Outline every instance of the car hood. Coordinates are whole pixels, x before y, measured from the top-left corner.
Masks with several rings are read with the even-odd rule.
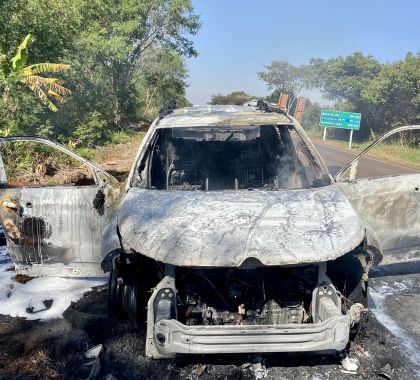
[[[240,266],[246,259],[255,258],[265,265],[291,265],[324,261],[334,259],[354,249],[364,239],[364,228],[360,219],[340,189],[334,185],[313,189],[274,191],[222,191],[200,192],[152,190],[131,188],[127,193],[120,207],[118,219],[120,233],[124,243],[134,250],[154,259],[169,264],[185,266]]]

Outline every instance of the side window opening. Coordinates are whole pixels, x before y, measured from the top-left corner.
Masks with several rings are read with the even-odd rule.
[[[340,176],[341,179],[353,179],[378,178],[420,173],[420,129],[410,129],[396,132],[379,142],[350,165]]]
[[[300,148],[300,153],[296,151],[295,141],[301,139],[292,126],[262,125],[264,126],[247,126],[239,128],[219,127],[169,128],[158,130],[155,143],[141,161],[138,170],[143,183],[148,183],[150,188],[156,189],[181,190],[273,189],[294,189],[325,185],[330,182],[321,180],[329,178],[316,163],[314,158],[305,158],[307,154],[312,157],[308,149]],[[145,173],[149,173],[149,178],[145,179]]]
[[[95,181],[92,170],[87,165],[48,145],[35,141],[5,141],[0,144],[0,148],[7,181],[2,183],[2,187],[43,186],[91,186],[95,185]]]

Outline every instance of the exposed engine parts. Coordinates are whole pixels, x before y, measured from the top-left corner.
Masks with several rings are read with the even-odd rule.
[[[262,325],[296,324],[310,322],[311,318],[310,308],[313,290],[316,288],[318,280],[318,268],[312,265],[303,267],[287,268],[227,269],[196,270],[192,269],[178,269],[176,275],[178,290],[178,315],[180,320],[187,325],[222,325],[227,324]]]
[[[165,275],[153,290],[147,306],[147,332],[146,355],[156,358],[173,357],[174,353],[233,352],[253,352],[257,346],[260,352],[289,352],[292,344],[295,351],[303,351],[331,349],[340,351],[345,347],[349,339],[350,329],[356,329],[365,310],[362,304],[355,304],[350,308],[345,297],[333,283],[327,274],[327,262],[316,264],[289,267],[279,266],[267,267],[248,264],[242,268],[200,268],[165,266]]]

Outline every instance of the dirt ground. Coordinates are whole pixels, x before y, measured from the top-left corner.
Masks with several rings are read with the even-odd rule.
[[[415,379],[416,370],[404,354],[399,341],[371,315],[366,318],[356,339],[352,342],[348,351],[349,357],[358,359],[359,367],[357,375],[344,373],[339,357],[324,355],[279,354],[259,355],[229,355],[181,357],[173,360],[152,360],[144,357],[145,328],[136,330],[129,321],[118,321],[106,317],[106,288],[100,287],[88,293],[81,299],[69,307],[64,314],[64,318],[45,322],[28,320],[0,315],[0,379],[101,379],[105,380],[122,379],[278,379],[311,379],[315,380],[332,379]],[[84,357],[86,350],[100,344],[104,345],[93,369],[92,359]]]
[[[131,168],[140,143],[144,136],[144,132],[140,132],[133,136],[132,141],[123,144],[119,144],[102,147],[97,147],[93,152],[93,156],[90,160],[98,165],[103,169],[117,178],[120,182],[124,182],[128,176],[129,172]]]

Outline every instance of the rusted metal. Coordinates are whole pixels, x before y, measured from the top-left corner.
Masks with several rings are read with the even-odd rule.
[[[299,97],[297,101],[294,117],[299,123],[301,123],[305,107],[306,99],[305,97]]]
[[[281,93],[279,97],[278,104],[278,108],[284,112],[287,112],[287,108],[289,95],[286,93]]]

